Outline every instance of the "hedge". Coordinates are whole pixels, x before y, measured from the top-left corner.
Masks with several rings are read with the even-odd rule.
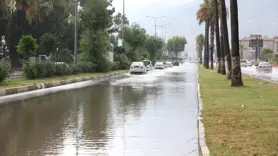
[[[0,61],[0,83],[4,81],[9,75],[10,69],[11,69],[9,61],[3,59],[1,60]]]

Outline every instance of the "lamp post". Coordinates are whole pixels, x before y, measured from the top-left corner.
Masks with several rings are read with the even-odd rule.
[[[74,33],[74,64],[78,63],[77,62],[77,39],[78,31],[77,28],[78,30],[77,25],[78,20],[77,22],[78,18],[78,0],[76,0],[75,3],[75,18]]]
[[[168,24],[162,25],[157,25],[157,26],[162,28],[162,38],[166,43],[166,28],[164,27],[172,25],[169,23]]]
[[[162,18],[167,17],[165,16],[157,17],[147,16],[146,17],[154,19],[155,23],[155,37],[156,35],[156,20]]]
[[[123,0],[123,11],[122,24],[122,46],[124,46],[124,30],[125,24],[124,26],[125,14],[125,0]]]

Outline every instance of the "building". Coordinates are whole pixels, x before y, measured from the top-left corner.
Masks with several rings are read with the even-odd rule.
[[[251,47],[249,47],[249,42],[251,39],[255,39],[255,36],[257,35],[250,35],[249,37],[245,37],[240,40],[240,44],[242,44],[244,48],[243,47],[242,55],[243,53],[242,59],[255,59],[255,49]],[[263,48],[265,48],[273,50],[275,54],[278,54],[278,36],[271,38],[267,36],[258,35],[263,39],[263,46],[260,51],[261,52]]]

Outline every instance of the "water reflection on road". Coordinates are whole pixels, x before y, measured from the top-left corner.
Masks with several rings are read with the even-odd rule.
[[[104,82],[98,85],[88,88],[69,91],[46,96],[36,99],[14,104],[0,108],[0,155],[18,155],[27,156],[62,155],[69,156],[73,155],[88,156],[96,155],[105,156],[167,156],[171,155],[175,156],[198,155],[197,132],[196,66],[191,64],[181,66],[159,71],[154,71],[145,75],[133,75],[126,79]]]

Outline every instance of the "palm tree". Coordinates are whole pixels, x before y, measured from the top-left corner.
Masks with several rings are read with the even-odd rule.
[[[243,86],[243,82],[242,79],[240,62],[239,45],[239,33],[238,13],[238,9],[237,0],[230,0],[230,5],[231,23],[231,34],[232,52],[232,67],[231,82],[231,86]]]
[[[214,69],[213,64],[213,60],[214,46],[215,30],[215,26],[216,20],[215,15],[213,11],[214,11],[214,1],[212,1],[210,0],[209,3],[209,11],[210,27],[210,63],[211,61],[210,68],[213,69]]]
[[[202,58],[203,54],[202,53],[204,45],[205,40],[203,34],[199,34],[196,38],[196,47],[197,55],[199,59],[199,64],[202,64],[203,61],[202,60],[203,56]]]
[[[198,11],[197,12],[197,19],[199,22],[199,24],[205,23],[205,42],[204,59],[204,67],[208,69],[209,67],[209,31],[210,21],[209,16],[210,18],[209,13],[210,13],[209,10],[209,0],[204,0],[204,3],[200,5],[200,7]]]
[[[218,73],[220,73],[220,67],[223,66],[223,62],[220,60],[221,56],[220,41],[219,26],[219,17],[218,6],[219,8],[218,3],[218,1],[216,0],[214,0],[214,8],[213,6],[214,10],[215,25],[216,31],[215,29],[216,33],[216,46],[218,61]]]
[[[226,57],[227,61],[228,70],[226,71],[223,71],[224,70],[225,70],[225,67],[223,68],[222,69],[223,72],[222,74],[226,73],[227,77],[227,79],[231,79],[231,56],[230,51],[229,40],[227,24],[227,10],[225,2],[225,0],[220,0],[221,16],[221,28],[222,26],[221,32],[223,36],[223,53],[224,58]],[[225,60],[225,59],[222,60],[226,61]]]

